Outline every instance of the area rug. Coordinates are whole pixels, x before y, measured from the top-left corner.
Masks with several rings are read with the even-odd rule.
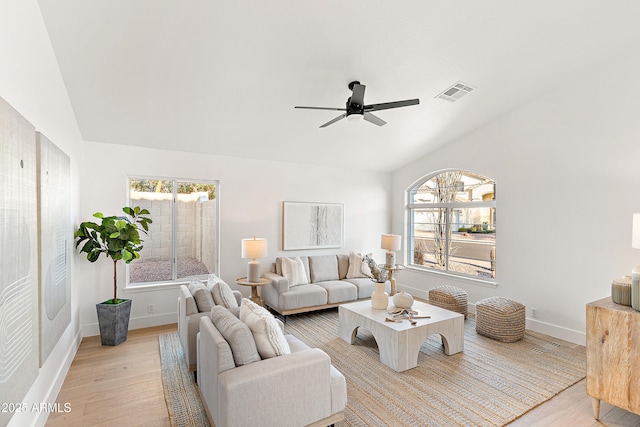
[[[337,309],[307,315],[288,316],[285,328],[287,332],[299,338],[312,347],[319,347],[329,354],[333,365],[345,375],[347,381],[348,405],[342,426],[501,426],[507,424],[585,377],[586,353],[583,346],[562,346],[527,333],[523,340],[513,343],[502,343],[476,334],[474,319],[465,320],[464,352],[449,356],[445,355],[439,334],[428,338],[422,346],[417,368],[398,373],[379,362],[378,348],[374,338],[368,331],[360,328],[353,346],[337,337],[338,329]]]
[[[177,332],[159,335],[161,367],[164,394],[172,427],[210,427],[209,422],[192,374],[188,370]]]
[[[476,334],[474,319],[466,319],[464,352],[449,356],[444,354],[440,336],[434,335],[424,342],[418,360],[418,367],[399,374],[381,363],[375,339],[368,331],[360,328],[353,346],[337,337],[338,327],[337,308],[309,314],[287,316],[285,332],[296,336],[311,346],[321,348],[330,355],[333,365],[345,375],[347,382],[348,401],[344,420],[337,427],[366,426],[427,426],[431,427],[470,426],[504,426],[585,377],[586,355],[584,347],[558,344],[527,333],[522,341],[514,343],[501,343]],[[167,364],[169,370],[186,372],[185,382],[193,384],[183,359],[178,367],[175,363]],[[188,394],[180,392],[167,397],[168,407],[174,399],[184,398]],[[177,334],[167,334],[174,335],[176,343],[171,348],[181,354]],[[180,356],[163,355],[161,350],[161,357],[176,358]],[[165,374],[165,363],[163,359],[163,382]],[[174,425],[209,425],[205,424],[178,424]],[[188,399],[199,399],[199,395]]]

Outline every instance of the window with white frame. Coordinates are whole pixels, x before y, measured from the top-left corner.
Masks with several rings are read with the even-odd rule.
[[[185,282],[197,277],[202,277],[214,273],[218,274],[219,252],[218,238],[219,234],[219,213],[218,198],[219,182],[169,178],[129,177],[129,205],[148,209],[153,222],[149,227],[148,234],[141,236],[144,241],[140,258],[129,263],[127,283],[131,286],[148,284]]]
[[[409,235],[406,240],[408,247],[409,263],[412,267],[445,272],[457,275],[492,281],[496,280],[496,185],[492,179],[472,172],[457,170],[443,170],[426,176],[408,190],[408,229]]]

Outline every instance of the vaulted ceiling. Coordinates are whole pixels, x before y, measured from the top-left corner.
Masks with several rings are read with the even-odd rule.
[[[324,0],[225,1],[214,0],[38,0],[80,130],[85,140],[193,152],[391,171],[499,117],[549,90],[562,97],[562,84],[588,70],[624,54],[638,54],[640,3],[634,0],[481,0],[450,1],[434,0]],[[420,98],[420,105],[376,112],[388,124],[381,127],[365,122],[354,123],[343,120],[322,130],[319,126],[340,114],[336,111],[296,110],[295,105],[343,107],[350,94],[347,84],[354,79],[366,85],[366,104]],[[454,103],[435,97],[459,80],[476,88]]]

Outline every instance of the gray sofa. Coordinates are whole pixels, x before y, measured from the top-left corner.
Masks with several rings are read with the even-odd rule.
[[[262,276],[269,279],[272,283],[262,286],[261,291],[264,304],[273,310],[284,316],[291,314],[306,312],[337,306],[342,303],[369,298],[375,289],[375,281],[369,277],[347,278],[347,273],[349,269],[349,255],[340,254],[336,255],[324,255],[300,256],[303,263],[309,284],[294,286],[290,286],[289,281],[282,275],[282,258],[277,258],[270,271]],[[385,286],[388,293],[390,290],[390,285],[388,281]]]
[[[197,359],[199,375],[198,386],[210,420],[216,427],[275,426],[283,427],[318,426],[327,426],[343,420],[347,398],[346,381],[344,376],[332,366],[330,358],[324,351],[310,347],[291,335],[284,335],[291,353],[268,358],[249,361],[245,357],[242,364],[236,365],[238,349],[245,353],[249,347],[246,335],[235,334],[229,337],[235,341],[227,341],[222,334],[230,335],[229,328],[219,330],[210,316],[203,316],[200,320],[200,330],[197,340]],[[280,330],[284,331],[282,323],[276,319]]]
[[[195,300],[189,289],[186,285],[181,285],[179,289],[178,306],[178,333],[185,357],[190,371],[195,371],[197,367],[196,342],[196,338],[200,325],[200,318],[210,314],[210,310],[199,311]],[[239,306],[242,300],[242,294],[238,291],[233,290],[233,294]],[[234,314],[238,317],[239,309],[233,309]]]

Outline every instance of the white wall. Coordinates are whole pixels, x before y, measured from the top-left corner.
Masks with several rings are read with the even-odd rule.
[[[78,163],[80,142],[81,138],[75,120],[39,8],[36,0],[8,0],[2,2],[2,12],[0,16],[0,95],[48,138],[71,157],[72,204],[70,221],[74,222],[78,214]],[[78,282],[74,273],[76,263],[71,259],[71,322],[41,369],[37,378],[23,402],[28,405],[54,402],[81,338],[80,331]],[[46,412],[38,413],[15,413],[8,425],[15,426],[44,425],[47,416]]]
[[[398,277],[399,284],[417,295],[427,296],[428,289],[447,282],[467,290],[471,304],[487,296],[500,295],[518,300],[527,306],[528,327],[579,343],[585,343],[585,304],[610,295],[611,280],[630,273],[633,266],[640,261],[640,252],[630,247],[632,213],[640,211],[640,119],[640,87],[632,83],[640,71],[640,61],[635,54],[633,58],[621,58],[597,69],[589,70],[496,121],[397,171],[392,174],[393,231],[400,234],[404,229],[405,214],[405,191],[415,180],[430,172],[445,168],[456,168],[478,172],[494,179],[497,186],[497,288],[436,274],[406,270]],[[531,318],[531,307],[537,308],[536,320]]]
[[[126,174],[221,180],[221,276],[230,283],[245,272],[246,261],[240,258],[240,239],[255,235],[269,239],[269,258],[263,261],[263,269],[275,257],[286,253],[280,250],[281,201],[341,202],[345,205],[345,244],[342,249],[313,252],[373,251],[377,258],[384,257],[379,248],[380,233],[404,231],[404,191],[412,182],[428,172],[447,167],[473,170],[493,178],[498,182],[498,287],[492,288],[407,270],[399,276],[400,285],[424,296],[430,287],[449,281],[467,289],[472,303],[485,296],[500,294],[538,308],[538,319],[530,322],[530,327],[579,341],[584,338],[584,303],[609,295],[611,279],[627,274],[640,257],[640,253],[630,248],[631,214],[640,211],[640,174],[637,167],[640,106],[640,86],[633,84],[640,70],[638,61],[623,59],[579,77],[484,128],[390,175],[350,170],[133,148],[82,141],[36,0],[4,0],[0,20],[0,95],[71,157],[73,224],[89,219],[93,211],[117,212],[126,200]],[[84,331],[97,333],[94,304],[110,296],[111,264],[103,259],[97,269],[77,255],[72,258],[71,293],[72,321],[40,372],[24,401],[28,403],[53,403]],[[175,321],[176,290],[128,293],[134,300],[132,328]],[[47,414],[14,414],[9,426],[43,425]],[[155,317],[145,312],[148,303],[155,304]],[[112,151],[117,154],[110,163],[103,161]]]
[[[241,258],[240,239],[256,236],[268,239],[269,257],[261,260],[262,271],[267,271],[276,256],[306,253],[347,253],[351,250],[373,252],[379,260],[384,256],[380,246],[380,235],[389,232],[390,218],[388,203],[390,196],[390,174],[360,171],[356,169],[330,168],[317,166],[149,149],[102,143],[86,143],[83,167],[81,171],[81,221],[89,220],[94,212],[99,211],[109,214],[117,214],[127,201],[127,175],[185,178],[220,181],[219,197],[220,209],[220,275],[228,283],[248,297],[250,288],[236,286],[235,279],[246,275],[247,260]],[[304,251],[281,251],[282,201],[332,202],[344,204],[345,220],[345,233],[344,246],[339,249]],[[176,322],[177,289],[130,291],[124,291],[125,271],[122,264],[119,268],[119,295],[133,299],[130,329]],[[99,334],[94,304],[110,297],[112,288],[112,263],[103,258],[98,265],[82,262],[80,266],[83,283],[81,301],[83,332],[85,336]],[[147,308],[149,304],[154,304],[154,314],[148,314]]]

